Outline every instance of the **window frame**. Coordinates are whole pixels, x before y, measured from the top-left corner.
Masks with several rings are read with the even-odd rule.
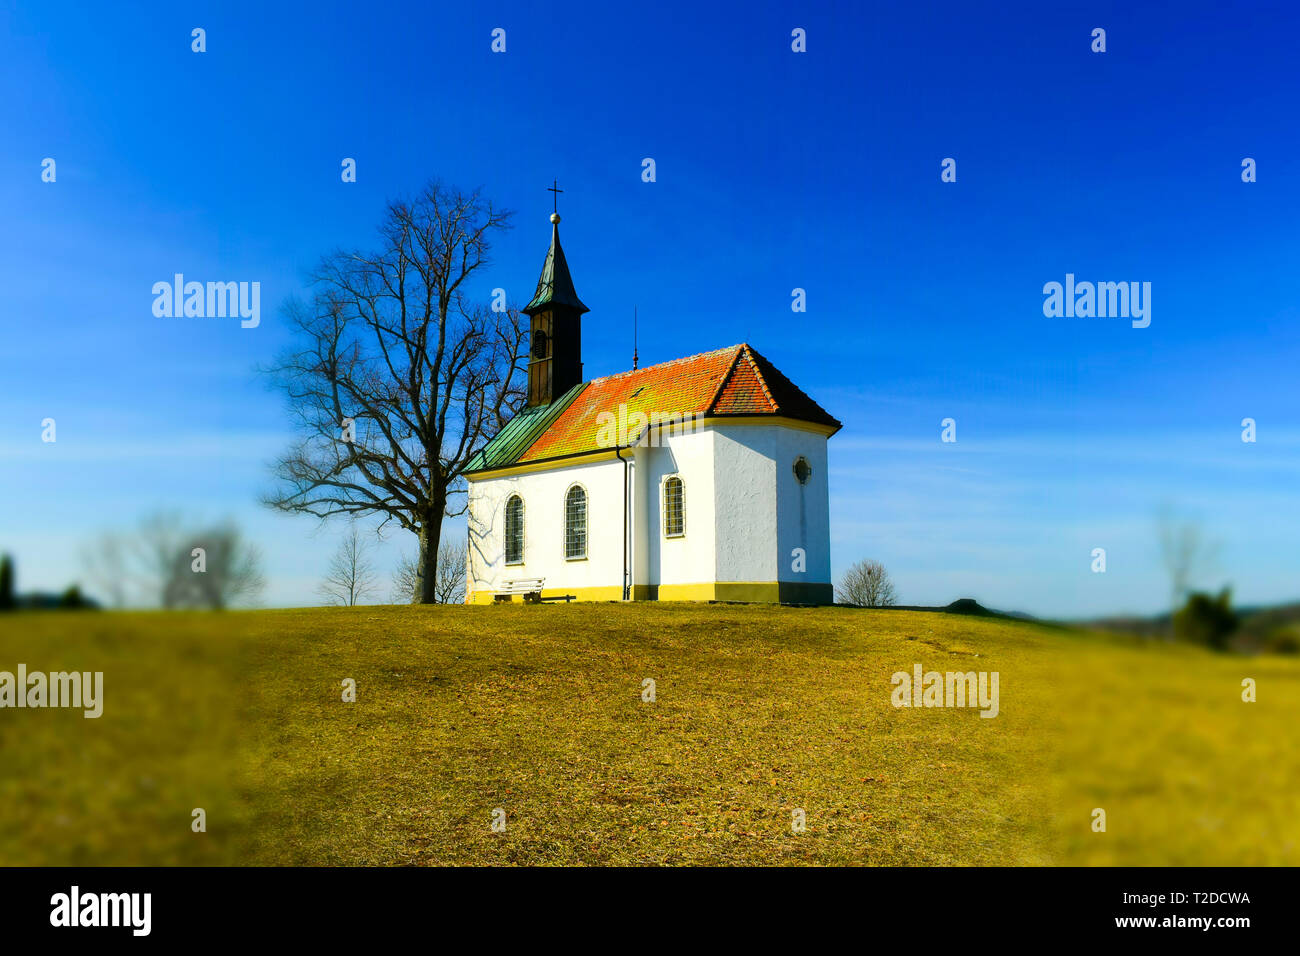
[[[685,497],[684,480],[678,472],[662,476],[660,484],[661,490],[661,530],[664,540],[682,538],[686,537],[685,508]],[[680,531],[670,534],[668,525],[669,513],[667,494],[669,483],[675,480],[680,488],[678,499],[680,523]]]
[[[507,498],[505,509],[505,514],[503,532],[503,548],[506,566],[520,566],[525,564],[525,512],[526,508],[524,500],[518,492],[512,492]],[[516,500],[519,502],[519,526],[518,533],[519,555],[517,560],[510,560],[510,503]]]
[[[585,486],[579,482],[573,482],[566,488],[563,499],[563,517],[561,543],[562,553],[566,561],[583,561],[588,560],[589,548],[589,535],[590,495]],[[580,491],[582,495],[583,508],[582,521],[582,553],[578,555],[570,555],[569,550],[570,528],[569,499],[574,490]]]

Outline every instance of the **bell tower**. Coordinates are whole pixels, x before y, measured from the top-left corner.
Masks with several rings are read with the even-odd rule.
[[[583,381],[581,354],[581,316],[589,310],[577,296],[558,235],[559,215],[557,211],[550,216],[553,227],[552,237],[534,297],[522,311],[531,318],[529,349],[527,406],[547,405],[564,395],[570,389]]]

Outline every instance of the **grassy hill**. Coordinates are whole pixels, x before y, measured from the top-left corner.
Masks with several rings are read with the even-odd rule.
[[[0,618],[0,670],[103,670],[105,716],[93,721],[68,711],[0,709],[0,863],[517,864],[1300,864],[1300,750],[1291,745],[1300,719],[1300,660],[1240,658],[993,618],[917,612],[678,604],[538,606],[320,609],[206,614],[19,613]],[[1000,672],[1000,714],[984,720],[975,709],[894,708],[890,676],[919,663],[927,670]],[[1241,702],[1241,678],[1257,680],[1258,703]],[[206,810],[207,833],[191,833],[191,810]],[[1107,833],[1090,829],[1095,806],[1107,810]],[[341,701],[343,679],[356,680],[356,703]],[[492,832],[492,813],[505,811],[506,831]],[[796,809],[806,816],[806,833],[791,832]],[[655,702],[641,699],[645,679],[655,681]]]

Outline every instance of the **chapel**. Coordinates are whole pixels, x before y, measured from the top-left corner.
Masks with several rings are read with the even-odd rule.
[[[749,344],[738,344],[652,366],[584,381],[581,324],[588,307],[579,298],[560,242],[558,214],[553,214],[551,241],[532,300],[522,309],[530,321],[526,404],[468,465],[467,604],[519,599],[729,601],[832,604],[826,443],[842,425]]]

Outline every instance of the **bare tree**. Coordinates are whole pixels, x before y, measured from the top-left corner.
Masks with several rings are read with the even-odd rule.
[[[174,588],[173,583],[180,556],[188,550],[184,518],[177,510],[157,510],[142,517],[131,532],[106,531],[85,546],[81,554],[82,565],[94,587],[112,606],[123,607],[129,604],[170,607]]]
[[[245,543],[239,530],[233,523],[228,521],[209,529],[185,535],[185,542],[174,555],[164,592],[164,607],[200,607],[222,610],[236,603],[253,602],[265,587],[260,552],[255,546]]]
[[[331,560],[326,578],[317,590],[332,603],[348,606],[354,606],[375,589],[375,571],[371,561],[369,545],[354,524],[343,539]]]
[[[106,531],[82,550],[82,561],[94,586],[112,606],[142,605],[168,608],[189,607],[224,608],[235,602],[255,599],[265,585],[258,549],[244,542],[238,529],[230,520],[200,531],[188,526],[180,512],[159,510],[143,517],[132,532]]]
[[[1169,507],[1161,509],[1157,517],[1157,528],[1162,562],[1170,579],[1171,595],[1171,613],[1176,613],[1190,594],[1197,577],[1208,571],[1214,562],[1217,551],[1217,545],[1206,540],[1198,523],[1190,519],[1178,517]]]
[[[93,589],[104,595],[105,603],[112,607],[120,609],[127,605],[130,586],[128,565],[129,551],[124,535],[110,531],[102,534],[82,549],[81,560],[88,579]]]
[[[896,594],[894,586],[883,564],[877,561],[861,560],[856,563],[845,573],[836,589],[837,598],[840,603],[866,607],[888,607],[896,604]]]
[[[445,540],[440,546],[440,551],[435,588],[437,602],[443,604],[464,603],[467,569],[467,546],[465,542],[453,543]]]
[[[403,555],[392,575],[392,589],[390,597],[392,603],[418,603],[418,556],[412,557]]]
[[[185,535],[180,513],[173,510],[160,510],[147,515],[141,519],[135,533],[129,540],[129,557],[125,567],[127,584],[136,588],[142,603],[174,608],[175,582],[178,567],[183,561]]]
[[[284,312],[302,340],[302,349],[284,354],[269,371],[287,399],[300,439],[275,465],[278,488],[264,499],[272,508],[322,517],[376,514],[417,535],[416,588],[419,603],[435,602],[442,517],[463,512],[451,500],[464,492],[465,465],[522,405],[526,332],[515,307],[497,312],[470,300],[465,285],[488,262],[492,236],[508,227],[511,213],[496,208],[476,191],[467,193],[432,182],[414,200],[390,202],[380,227],[380,240],[374,252],[337,252],[324,258],[313,276],[314,293],[309,304],[291,299]]]
[[[467,544],[445,541],[441,543],[435,582],[435,602],[443,604],[457,604],[464,602],[467,571]],[[417,561],[409,557],[403,557],[393,575],[393,603],[413,602],[420,603],[417,599]]]

